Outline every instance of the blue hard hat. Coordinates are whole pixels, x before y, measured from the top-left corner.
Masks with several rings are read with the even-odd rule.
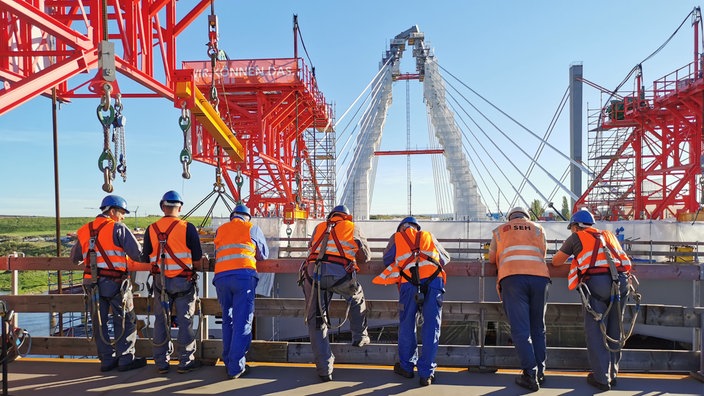
[[[404,218],[399,224],[397,228],[397,232],[401,230],[401,226],[405,224],[413,224],[418,231],[420,231],[421,227],[416,219],[412,216],[407,216],[409,217]]]
[[[113,207],[120,208],[124,210],[126,214],[130,213],[127,207],[127,203],[125,199],[120,196],[116,195],[108,195],[104,197],[101,203],[100,208],[101,211],[105,211]]]
[[[180,194],[174,190],[170,190],[165,193],[162,198],[160,202],[160,206],[164,205],[165,206],[183,206],[183,201]]]
[[[327,218],[330,219],[334,213],[341,213],[346,215],[350,215],[351,214],[349,209],[344,205],[337,205],[332,209]]]
[[[241,203],[236,205],[234,209],[230,215],[230,220],[232,220],[235,216],[240,215],[246,215],[248,220],[251,219],[251,215],[249,210],[247,206]]]
[[[596,222],[593,216],[587,209],[583,208],[573,214],[567,227],[569,229],[571,229],[572,225],[576,224],[582,227],[587,227],[592,225]]]

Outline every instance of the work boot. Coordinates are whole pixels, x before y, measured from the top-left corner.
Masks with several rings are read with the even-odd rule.
[[[194,360],[185,365],[179,365],[177,372],[181,374],[187,373],[196,370],[202,366],[202,363],[198,360]]]
[[[420,386],[427,386],[435,382],[435,375],[431,373],[430,377],[425,378],[421,377],[419,382]]]
[[[405,370],[401,367],[400,362],[396,362],[394,366],[394,372],[406,378],[411,378],[415,377],[413,371],[409,371],[411,372]]]
[[[332,374],[327,374],[329,375],[320,375],[319,377],[322,383],[323,382],[328,382],[333,380]]]
[[[248,375],[250,371],[250,366],[246,364],[244,370],[234,375],[228,375],[228,378],[231,379],[235,379]]]
[[[353,346],[358,347],[362,347],[366,345],[370,344],[370,339],[368,336],[364,336],[359,340],[353,341],[352,344]]]
[[[166,374],[169,372],[170,368],[170,367],[169,363],[165,363],[162,365],[157,365],[157,370],[159,374]]]
[[[534,392],[539,390],[539,385],[537,381],[531,376],[524,373],[515,379],[515,383],[520,386]]]
[[[587,382],[592,386],[600,390],[604,391],[608,391],[612,388],[609,384],[605,384],[597,381],[593,373],[589,373],[587,377]]]
[[[101,363],[100,370],[102,372],[107,372],[112,370],[118,367],[118,360],[116,359],[111,360],[113,361],[103,362]]]
[[[145,367],[147,363],[146,358],[140,357],[138,358],[134,358],[130,363],[125,365],[121,365],[118,367],[118,371],[122,372],[134,369]]]

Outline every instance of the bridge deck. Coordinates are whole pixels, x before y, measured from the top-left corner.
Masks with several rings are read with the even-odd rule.
[[[438,368],[437,383],[427,387],[419,387],[417,378],[406,379],[394,374],[391,366],[375,366],[340,364],[335,367],[334,382],[320,383],[311,364],[251,363],[252,371],[248,376],[233,380],[226,379],[224,367],[220,362],[215,366],[205,366],[198,370],[187,374],[178,374],[174,366],[168,375],[158,375],[152,360],[146,368],[125,372],[99,373],[97,359],[50,359],[24,358],[9,364],[9,394],[14,396],[33,395],[55,395],[98,394],[108,396],[155,394],[162,395],[217,395],[245,391],[251,395],[419,395],[431,392],[438,395],[481,395],[490,394],[494,396],[523,394],[523,389],[513,383],[518,370],[500,370],[495,374],[470,372],[466,369]],[[686,374],[642,374],[624,373],[619,378],[618,385],[608,394],[621,395],[704,395],[704,384]],[[547,371],[545,385],[537,394],[548,395],[570,394],[575,395],[591,394],[599,392],[586,383],[584,372],[569,372]]]

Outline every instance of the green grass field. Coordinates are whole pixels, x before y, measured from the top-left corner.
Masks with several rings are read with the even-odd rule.
[[[56,244],[56,217],[8,216],[0,216],[0,256],[7,256],[15,253],[28,257],[67,257],[74,242]],[[42,293],[48,291],[49,285],[55,282],[56,274],[45,271],[22,271],[19,275],[20,293]],[[94,219],[94,217],[69,217],[61,219],[59,239],[76,232],[81,226]],[[129,218],[124,222],[131,228],[139,227],[143,229],[161,217],[155,216]],[[11,283],[11,273],[2,273],[0,277],[0,291],[10,291]],[[187,220],[198,227],[203,221],[203,217],[192,217]],[[68,273],[64,274],[64,280],[71,277],[81,280],[80,270],[72,274]],[[59,255],[56,250],[60,250]]]

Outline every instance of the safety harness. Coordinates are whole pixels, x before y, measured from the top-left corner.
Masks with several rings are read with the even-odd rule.
[[[91,274],[91,281],[90,285],[83,285],[84,293],[84,303],[86,310],[86,318],[94,311],[98,326],[94,326],[92,334],[86,331],[86,337],[92,341],[96,332],[98,333],[104,343],[113,346],[124,336],[126,319],[127,315],[125,313],[128,309],[129,301],[131,296],[132,286],[127,271],[116,270],[107,253],[100,243],[98,236],[100,231],[109,223],[106,221],[96,228],[94,228],[94,222],[90,222],[88,226],[90,234],[88,255],[90,263],[84,270],[84,274]],[[109,278],[121,282],[120,291],[122,299],[122,334],[115,336],[113,341],[106,339],[102,331],[103,319],[100,312],[99,303],[100,298],[109,304],[113,296],[101,296],[99,292],[98,281],[98,276]],[[96,249],[100,252],[101,256],[108,267],[107,269],[97,267],[97,256]]]
[[[616,265],[613,257],[618,255],[614,247],[605,242],[603,233],[585,231],[596,239],[593,250],[589,267],[585,272],[579,274],[579,283],[577,287],[585,310],[599,323],[605,346],[611,352],[619,352],[625,344],[628,338],[632,335],[640,308],[641,295],[635,290],[638,283],[637,277],[629,272],[627,281],[628,285],[625,300],[632,299],[635,303],[635,308],[628,331],[624,331],[623,317],[628,303],[622,305],[620,290],[619,273],[627,272],[624,267]],[[595,312],[590,303],[591,292],[585,282],[593,275],[609,273],[611,277],[612,283],[609,304],[603,313]],[[619,339],[614,339],[607,334],[604,319],[615,305],[615,309],[620,312],[619,321]],[[594,267],[599,250],[603,246],[609,267]],[[615,344],[615,348],[611,347],[610,343]]]
[[[411,254],[399,268],[399,275],[418,288],[415,296],[415,300],[420,309],[428,292],[428,286],[443,270],[442,266],[432,257],[420,250],[420,244],[421,232],[417,231],[414,243],[404,231],[400,233],[404,240],[410,248]],[[421,282],[419,274],[419,263],[421,259],[432,263],[436,265],[436,269],[431,276],[427,277],[425,282]],[[405,269],[412,261],[416,264],[411,268],[409,268],[410,276],[406,274]]]
[[[2,328],[2,360],[0,360],[0,364],[4,365],[13,361],[18,357],[23,357],[29,354],[31,349],[31,336],[27,330],[14,326],[14,311],[9,309],[5,301],[0,300],[0,316]]]
[[[149,319],[149,313],[153,297],[154,290],[160,293],[160,297],[164,319],[165,332],[166,336],[163,342],[156,344],[153,340],[153,335],[150,339],[153,346],[158,347],[168,344],[172,348],[170,326],[171,302],[177,299],[191,294],[195,287],[195,302],[196,304],[195,311],[200,313],[200,301],[197,283],[197,273],[190,268],[179,258],[176,255],[168,244],[168,237],[179,221],[174,221],[169,226],[164,233],[161,231],[156,223],[152,224],[156,233],[159,244],[159,253],[158,251],[159,262],[152,265],[148,279],[146,284],[148,292],[147,307],[147,328],[150,324]],[[166,290],[165,264],[167,254],[183,269],[178,277],[186,277],[188,281],[192,283],[193,288],[188,290],[176,293],[168,293]],[[155,286],[150,280],[155,274],[160,277],[161,285],[160,289]],[[169,349],[168,354],[174,352]]]
[[[321,238],[313,243],[311,247],[311,253],[308,257],[301,265],[299,276],[299,285],[300,287],[305,279],[311,286],[311,290],[317,291],[316,321],[320,322],[318,327],[321,327],[323,323],[330,329],[336,329],[342,327],[347,320],[351,306],[351,300],[347,299],[347,306],[344,319],[339,325],[334,328],[331,327],[328,309],[333,294],[326,291],[333,288],[354,277],[355,273],[358,268],[354,260],[349,260],[343,257],[326,254],[327,247],[329,239],[331,235],[339,253],[344,251],[341,243],[334,229],[337,222],[327,220],[326,229]],[[338,280],[333,284],[322,287],[321,283],[322,277],[322,266],[323,262],[342,265],[345,269],[348,275]],[[308,315],[311,309],[313,292],[306,303],[304,323],[307,325]],[[307,264],[314,260],[314,270],[312,278],[308,273],[307,268]],[[322,293],[324,290],[326,296],[323,300]],[[320,251],[316,254],[317,247],[320,247]]]

